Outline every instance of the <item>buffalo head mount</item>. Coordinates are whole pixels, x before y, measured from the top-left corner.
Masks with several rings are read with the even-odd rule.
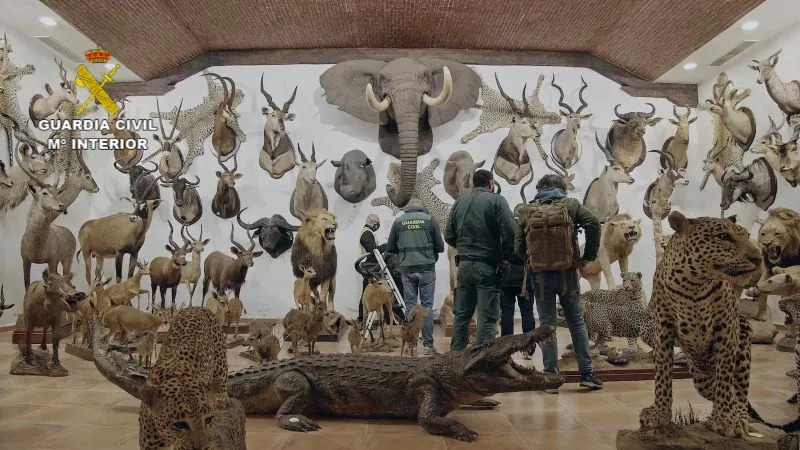
[[[293,244],[293,232],[299,231],[299,226],[291,226],[282,215],[276,214],[269,218],[265,217],[261,218],[254,222],[249,224],[243,221],[241,217],[242,212],[248,208],[243,208],[237,215],[237,219],[240,226],[245,229],[253,232],[258,239],[260,246],[273,258],[277,258],[291,248]]]
[[[399,190],[388,193],[393,204],[399,207],[407,205],[413,195],[417,170],[417,157],[430,151],[433,140],[432,127],[439,126],[455,118],[459,111],[475,107],[480,91],[481,79],[477,73],[465,65],[452,61],[427,58],[400,58],[388,62],[373,60],[358,60],[342,62],[326,70],[319,79],[328,103],[336,105],[342,110],[362,120],[379,125],[379,145],[383,151],[401,160],[401,180]]]
[[[644,136],[648,126],[654,126],[663,119],[655,116],[656,108],[651,102],[646,104],[650,106],[651,112],[630,112],[622,114],[619,111],[620,104],[615,105],[614,112],[617,118],[613,122],[606,139],[606,146],[610,151],[613,158],[609,159],[619,163],[626,171],[630,172],[641,164],[645,159],[647,152],[644,140]]]

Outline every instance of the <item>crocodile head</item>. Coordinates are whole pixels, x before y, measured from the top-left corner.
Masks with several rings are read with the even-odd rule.
[[[549,339],[555,332],[555,327],[548,325],[544,325],[532,331],[519,335],[510,335],[497,338],[453,355],[461,360],[463,383],[471,390],[479,394],[488,396],[495,393],[525,391],[531,391],[557,388],[564,383],[564,378],[559,375],[540,372],[533,368],[524,367],[512,361],[512,355],[517,352],[531,348],[534,344]]]

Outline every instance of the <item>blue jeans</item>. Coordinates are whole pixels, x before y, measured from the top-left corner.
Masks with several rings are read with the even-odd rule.
[[[585,325],[580,297],[579,279],[576,270],[562,272],[528,273],[528,285],[529,293],[534,295],[541,324],[556,326],[557,319],[556,304],[556,295],[559,298],[572,339],[574,352],[582,375],[592,375],[593,371],[592,361],[589,352],[589,342],[587,330]],[[543,355],[544,370],[548,372],[557,372],[558,348],[555,334],[550,342],[541,344]],[[544,280],[544,290],[541,289],[542,276]]]
[[[428,271],[416,273],[402,273],[403,294],[407,313],[416,305],[418,293],[420,303],[422,307],[429,308],[429,312],[423,322],[423,327],[422,331],[424,347],[433,347],[433,309],[435,285],[436,278],[435,271]]]

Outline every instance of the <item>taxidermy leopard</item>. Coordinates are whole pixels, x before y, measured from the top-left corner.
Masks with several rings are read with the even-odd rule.
[[[583,306],[583,314],[589,336],[598,346],[610,341],[612,336],[628,338],[629,347],[638,347],[637,338],[641,337],[648,346],[653,347],[654,343],[654,314],[650,311],[645,309],[642,296],[642,274],[638,272],[622,273],[623,287],[609,290],[598,289],[589,291],[581,295]]]
[[[751,329],[747,319],[739,313],[739,298],[735,293],[761,269],[762,262],[760,249],[750,241],[747,230],[735,223],[735,216],[723,219],[706,217],[689,219],[675,210],[668,217],[670,225],[675,231],[667,245],[661,263],[657,266],[653,282],[652,303],[656,321],[656,336],[653,354],[655,365],[655,403],[640,412],[640,430],[665,431],[670,425],[672,417],[672,370],[675,346],[680,346],[685,355],[697,392],[714,405],[706,425],[710,430],[727,437],[743,437],[748,431],[748,419],[761,420],[748,402],[751,355],[750,339]]]
[[[794,294],[780,299],[778,304],[780,310],[786,314],[786,324],[794,326],[800,322],[800,294]],[[780,428],[787,432],[792,432],[800,430],[800,403],[798,406],[798,418],[791,423],[775,428]],[[799,340],[794,349],[796,370],[800,373],[800,342]],[[787,401],[790,403],[797,403],[800,396],[800,376],[797,379],[797,392]]]
[[[12,118],[15,122],[21,126],[24,133],[29,133],[31,132],[27,115],[20,110],[17,95],[18,92],[21,88],[22,77],[34,74],[36,70],[34,66],[29,64],[21,67],[16,66],[8,55],[14,51],[6,37],[0,38],[0,68],[4,62],[6,65],[4,72],[0,75],[0,112]],[[14,125],[12,121],[0,116],[0,127],[5,132],[8,148],[8,166],[12,167],[14,164],[12,140],[12,132]]]
[[[227,378],[227,365],[225,340],[221,326],[209,309],[198,307],[188,307],[179,311],[172,321],[168,338],[161,350],[158,360],[150,371],[146,383],[140,391],[142,402],[139,413],[139,441],[141,449],[155,449],[170,448],[174,450],[208,448],[211,444],[215,409],[230,407],[230,400],[225,389]]]

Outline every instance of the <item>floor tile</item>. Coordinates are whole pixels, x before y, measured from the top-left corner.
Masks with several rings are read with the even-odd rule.
[[[426,434],[413,434],[409,435],[402,433],[368,433],[364,442],[364,450],[406,450],[410,449],[429,450],[443,450],[447,448],[443,437]]]
[[[506,415],[510,423],[517,433],[527,433],[540,431],[553,430],[563,431],[572,430],[587,429],[577,419],[572,413],[565,411],[544,411],[524,414],[518,414],[514,413]]]

